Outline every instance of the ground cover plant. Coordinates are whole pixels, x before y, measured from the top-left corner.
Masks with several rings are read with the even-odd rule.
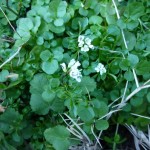
[[[150,89],[150,2],[146,0],[52,0],[1,0],[0,3],[0,150],[76,150],[123,149],[146,149],[150,149]]]

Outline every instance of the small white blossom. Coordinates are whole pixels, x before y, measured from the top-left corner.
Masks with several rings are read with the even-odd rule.
[[[90,45],[89,46],[90,49],[94,49],[94,47],[92,44]]]
[[[71,77],[75,79],[76,79],[77,82],[81,82],[81,76],[82,78],[81,71],[82,70],[75,69],[71,69],[69,74],[70,76]]]
[[[87,45],[91,45],[91,39],[87,38],[86,37],[85,42]]]
[[[78,47],[83,47],[84,43],[84,41],[80,41],[78,44]]]
[[[68,68],[70,68],[76,63],[75,59],[71,59],[68,65]]]
[[[68,66],[69,70],[69,73],[70,77],[74,78],[74,80],[75,78],[77,82],[81,82],[81,76],[82,78],[81,70],[80,70],[77,68],[81,65],[79,61],[75,61],[75,59],[73,59],[69,62]],[[60,64],[64,72],[67,72],[66,64],[65,63],[61,63],[63,64]]]
[[[84,45],[81,49],[81,51],[87,52],[88,50],[89,52],[89,48],[88,45]]]
[[[86,39],[85,36],[81,35],[78,37],[78,47],[82,48],[81,49],[81,51],[86,52],[90,50],[88,49],[94,49],[94,47],[91,43],[91,39],[87,37]]]
[[[107,72],[106,71],[106,70],[103,64],[101,63],[100,63],[96,66],[98,67],[95,67],[96,72],[97,72],[101,73],[99,74],[102,75]]]
[[[61,63],[63,64],[60,64],[62,68],[63,71],[66,72],[67,72],[66,64],[65,63]]]
[[[78,42],[79,42],[83,41],[85,37],[82,35],[81,34],[78,38]]]

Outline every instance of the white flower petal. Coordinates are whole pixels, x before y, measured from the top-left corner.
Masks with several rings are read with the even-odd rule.
[[[100,72],[100,75],[104,75],[102,74],[106,73],[106,69],[102,63],[100,63],[96,66],[98,67],[93,68],[97,71],[95,72]]]
[[[94,49],[94,47],[91,43],[91,45],[88,45],[90,49]]]
[[[91,39],[90,38],[87,38],[86,37],[85,42],[88,46],[91,45]]]
[[[85,37],[82,35],[81,34],[78,38],[78,42],[82,42],[83,41]]]
[[[73,59],[71,60],[70,61],[68,65],[68,68],[70,68],[76,63],[75,59]]]
[[[78,83],[79,81],[80,83],[81,79],[82,76],[80,71],[82,71],[77,69],[73,69],[69,71],[71,72],[69,73],[70,77],[74,78],[74,80],[75,78]]]
[[[78,44],[78,47],[83,47],[84,43],[84,41],[80,41]]]
[[[66,72],[67,72],[66,64],[65,63],[61,63],[63,64],[60,64],[62,68],[63,71]]]
[[[89,48],[88,45],[84,45],[81,49],[81,51],[87,52],[88,50],[89,52]]]

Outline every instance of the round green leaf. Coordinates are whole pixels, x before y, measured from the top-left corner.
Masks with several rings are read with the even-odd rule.
[[[27,31],[32,29],[34,26],[32,20],[29,18],[21,18],[19,21],[19,28],[25,30],[26,31],[27,29]]]
[[[54,21],[54,25],[60,27],[58,26],[62,26],[64,24],[64,20],[60,18],[59,18]]]
[[[109,125],[108,121],[106,120],[98,120],[95,122],[95,126],[97,130],[104,130],[108,129]]]
[[[134,67],[139,61],[139,60],[138,56],[133,54],[129,54],[127,58],[130,62],[131,66]]]
[[[88,122],[91,121],[94,117],[95,115],[93,109],[90,107],[86,108],[88,107],[83,106],[79,106],[78,109],[78,114],[82,121],[83,119],[84,122]]]
[[[42,51],[40,55],[40,57],[43,61],[47,61],[51,56],[52,55],[50,51],[48,50],[44,50],[46,51]]]
[[[49,74],[53,74],[57,71],[58,67],[58,63],[57,60],[52,60],[51,62],[47,61],[42,63],[42,69],[45,73]]]
[[[130,102],[132,106],[136,107],[140,106],[143,102],[143,98],[139,97],[135,97],[137,98],[132,98]]]
[[[46,141],[53,145],[53,147],[57,150],[67,150],[69,147],[70,143],[68,139],[70,135],[70,132],[63,126],[58,125],[58,126],[52,128],[46,129],[44,133],[44,137],[46,138]]]
[[[124,78],[128,81],[133,81],[134,79],[133,72],[132,74],[131,70],[127,71],[126,71],[124,75]]]
[[[41,36],[37,38],[37,43],[38,45],[42,45],[44,42],[43,36],[42,38]]]
[[[99,16],[91,16],[89,19],[89,24],[96,24],[100,25],[102,23],[103,19]]]
[[[108,28],[107,33],[108,31],[108,34],[115,36],[120,35],[120,29],[115,25],[109,25]]]
[[[44,91],[42,94],[42,98],[45,100],[43,101],[50,102],[55,98],[55,92],[51,91]]]
[[[7,79],[7,77],[9,74],[8,70],[2,70],[0,73],[0,82],[5,82]]]
[[[57,13],[57,17],[62,17],[66,14],[67,2],[63,1],[61,1],[58,6]]]

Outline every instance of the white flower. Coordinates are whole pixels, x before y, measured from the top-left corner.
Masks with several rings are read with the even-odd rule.
[[[78,37],[78,42],[80,42],[84,40],[85,36],[81,35]]]
[[[71,77],[75,79],[76,79],[77,82],[81,82],[81,76],[82,78],[81,71],[82,70],[75,69],[71,69],[69,74],[70,76]]]
[[[84,43],[84,41],[80,41],[78,44],[78,47],[83,47]]]
[[[88,49],[94,49],[94,47],[91,43],[91,39],[87,37],[86,39],[85,36],[81,35],[78,37],[78,47],[79,47],[82,49],[80,50],[86,52],[90,50]]]
[[[74,80],[75,78],[77,82],[81,82],[81,76],[82,78],[81,70],[80,70],[77,68],[81,65],[79,61],[75,61],[75,59],[73,59],[69,62],[68,66],[69,70],[69,73],[70,77],[74,78]],[[66,64],[65,63],[61,63],[63,64],[60,64],[64,72],[67,72]]]
[[[71,59],[71,60],[68,65],[68,68],[70,68],[76,63],[75,59]]]
[[[85,42],[87,45],[91,45],[91,39],[87,38],[86,37]]]
[[[103,64],[101,63],[100,63],[96,66],[98,67],[95,67],[96,72],[100,72],[100,75],[104,75],[102,74],[106,73],[106,70]]]
[[[88,45],[90,49],[94,49],[94,47],[91,43],[90,45]]]
[[[63,71],[66,72],[67,72],[66,64],[65,63],[61,63],[63,64],[60,64],[62,68]]]
[[[89,52],[89,48],[88,45],[84,45],[81,49],[81,51],[87,52],[88,50]]]

